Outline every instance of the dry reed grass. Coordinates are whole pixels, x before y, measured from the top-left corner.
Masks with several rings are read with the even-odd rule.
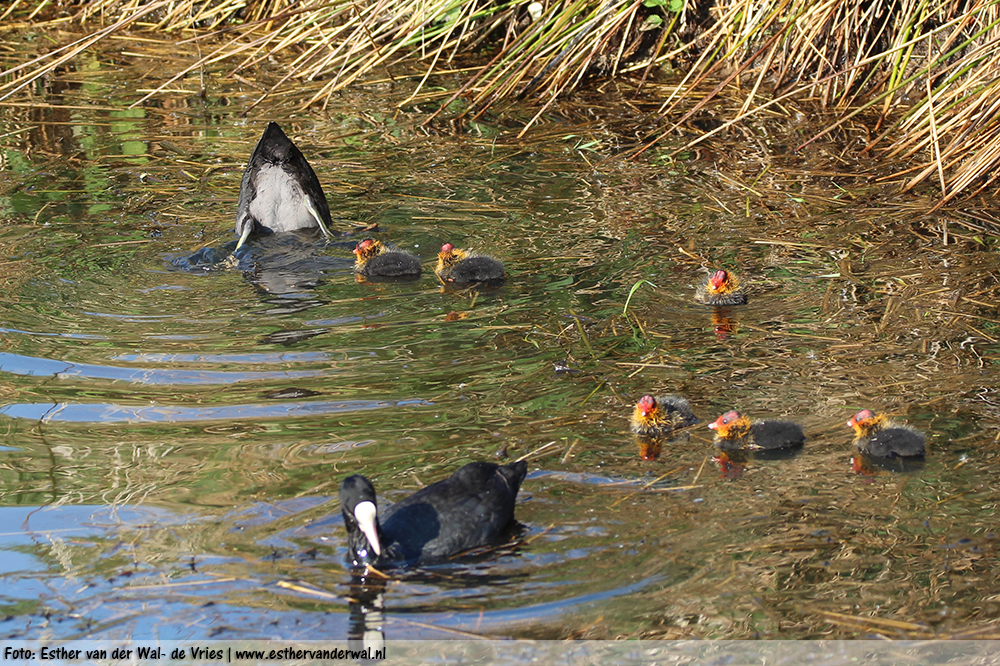
[[[323,81],[305,103],[324,105],[332,94],[373,73],[393,77],[393,67],[406,60],[423,62],[423,76],[402,107],[419,98],[430,75],[452,69],[459,57],[489,45],[489,57],[439,109],[462,96],[468,103],[463,115],[472,119],[504,100],[534,98],[540,105],[521,133],[528,131],[549,107],[590,77],[640,73],[639,89],[654,66],[680,65],[685,74],[660,106],[663,124],[630,153],[634,158],[669,136],[727,90],[737,90],[742,102],[720,126],[700,134],[681,149],[689,148],[740,122],[795,101],[834,110],[840,115],[812,140],[848,121],[864,119],[871,137],[861,150],[908,164],[899,178],[903,190],[931,181],[940,189],[938,204],[994,186],[1000,155],[1000,7],[995,0],[900,1],[724,0],[575,0],[565,4],[467,0],[377,0],[361,3],[342,0],[79,0],[76,13],[53,18],[44,0],[15,0],[0,19],[22,18],[6,29],[42,20],[102,26],[83,38],[2,72],[1,101],[114,32],[140,29],[183,36],[178,45],[200,48],[197,62],[135,103],[154,97],[187,72],[225,60],[235,76],[280,53],[287,67],[278,87],[291,81]]]

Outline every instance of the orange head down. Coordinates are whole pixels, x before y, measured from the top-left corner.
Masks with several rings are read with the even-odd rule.
[[[636,404],[632,414],[631,420],[632,430],[637,433],[642,434],[650,434],[664,426],[670,429],[670,422],[669,415],[664,413],[659,407],[655,399],[652,395],[643,395]]]
[[[362,266],[369,260],[385,251],[385,247],[380,241],[371,239],[365,239],[358,244],[354,250],[356,257],[356,262],[357,266]]]
[[[701,284],[695,292],[695,300],[700,303],[713,306],[723,306],[742,305],[747,303],[747,296],[744,292],[739,279],[731,273],[723,269],[719,269],[712,273]]]
[[[720,269],[711,275],[708,284],[708,291],[713,294],[727,294],[735,292],[739,287],[739,283],[738,279],[731,275],[726,271]]]
[[[725,439],[737,438],[742,437],[749,433],[751,425],[750,420],[734,409],[720,416],[716,421],[707,425],[711,429],[716,430],[718,438]]]
[[[648,394],[641,397],[636,404],[631,415],[631,430],[640,436],[661,437],[670,436],[677,430],[691,425],[698,422],[691,410],[689,403],[683,397],[676,395],[667,395],[655,397]]]
[[[435,271],[439,273],[468,257],[469,253],[463,250],[456,249],[451,243],[446,243],[442,246],[438,256],[438,263]]]
[[[874,432],[882,428],[886,421],[885,415],[876,415],[869,409],[862,409],[854,415],[847,421],[847,425],[853,428],[857,438],[867,438]]]
[[[637,414],[642,416],[644,418],[648,418],[657,411],[657,405],[653,395],[645,395],[637,402],[635,410]]]

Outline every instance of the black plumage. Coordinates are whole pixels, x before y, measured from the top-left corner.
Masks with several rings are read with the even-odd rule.
[[[637,403],[633,411],[630,423],[631,430],[638,435],[650,437],[663,437],[671,435],[674,430],[686,427],[698,423],[699,419],[694,415],[689,403],[685,398],[675,395],[656,396],[644,395]]]
[[[923,436],[913,430],[905,428],[886,428],[863,441],[859,447],[863,453],[876,457],[923,457],[925,453],[925,440]]]
[[[331,219],[327,202],[317,176],[301,152],[275,122],[270,122],[256,145],[242,177],[235,230],[239,238],[237,249],[253,234],[264,234],[314,228],[318,227],[326,236],[330,236]]]
[[[753,421],[732,409],[707,426],[716,431],[714,445],[722,450],[776,450],[797,448],[803,446],[806,438],[800,425],[792,422],[771,420]]]
[[[369,480],[360,474],[344,478],[340,488],[340,500],[348,538],[349,559],[356,566],[368,565],[377,566],[423,564],[444,559],[469,549],[495,542],[513,522],[516,497],[527,471],[527,463],[523,461],[504,465],[482,462],[467,464],[449,477],[424,488],[386,509],[376,517],[377,503],[374,488]]]
[[[753,423],[751,427],[751,434],[756,449],[782,449],[800,447],[805,443],[805,437],[802,427],[793,422],[764,420]]]
[[[422,267],[419,257],[408,252],[386,247],[381,241],[366,239],[358,244],[355,249],[356,260],[354,269],[357,274],[369,278],[416,278],[422,273]]]
[[[495,285],[503,281],[505,274],[504,264],[496,258],[470,251],[457,249],[450,243],[445,243],[438,254],[439,259],[435,272],[444,283],[467,284],[484,283]]]
[[[910,426],[892,421],[881,414],[876,414],[868,409],[862,409],[848,421],[848,425],[856,430],[854,443],[858,450],[867,455],[878,458],[920,458],[926,455],[926,436]]]
[[[503,280],[504,272],[502,264],[494,258],[485,256],[473,256],[462,261],[452,268],[447,277],[447,281],[459,283],[488,282]]]

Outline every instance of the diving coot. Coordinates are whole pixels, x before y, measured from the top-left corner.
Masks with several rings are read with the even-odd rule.
[[[438,256],[438,262],[435,272],[443,282],[463,284],[489,282],[495,283],[502,281],[505,276],[504,264],[495,258],[470,251],[457,249],[450,243],[444,243]]]
[[[694,299],[698,302],[706,305],[719,306],[742,305],[747,303],[747,297],[741,286],[738,278],[725,270],[716,270],[697,288]]]
[[[371,239],[366,239],[359,243],[354,250],[356,261],[354,271],[361,276],[370,277],[399,278],[413,278],[421,275],[421,263],[418,257],[410,253],[398,250],[391,250],[380,241]]]
[[[631,430],[636,434],[647,437],[660,437],[668,435],[674,430],[698,423],[699,421],[694,415],[687,400],[682,397],[674,395],[659,396],[645,395],[637,403],[633,411],[631,419]]]
[[[263,234],[319,227],[325,236],[330,236],[331,219],[327,202],[317,177],[301,152],[284,133],[277,123],[270,122],[256,145],[242,177],[235,230],[239,237],[238,250],[251,234]]]
[[[521,461],[501,466],[493,463],[479,462],[467,464],[449,477],[424,488],[388,508],[378,518],[374,488],[368,479],[360,475],[349,476],[342,481],[339,496],[348,537],[349,558],[354,566],[371,565],[401,565],[422,564],[447,558],[460,552],[494,542],[513,522],[516,496],[527,471],[527,462]]]
[[[922,433],[907,425],[895,423],[882,414],[877,415],[868,409],[861,409],[846,424],[855,430],[854,444],[862,453],[879,458],[890,458],[894,457],[911,458],[924,457],[926,450],[926,438]]]
[[[801,427],[793,422],[767,420],[761,421],[753,421],[732,409],[707,426],[717,431],[714,440],[714,445],[723,450],[733,451],[740,450],[765,450],[788,449],[800,447],[804,444],[805,436]]]

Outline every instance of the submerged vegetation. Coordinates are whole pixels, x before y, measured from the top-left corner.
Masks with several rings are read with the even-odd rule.
[[[307,80],[323,82],[305,103],[325,105],[331,95],[359,80],[414,75],[403,63],[419,63],[418,84],[399,105],[405,108],[426,93],[431,75],[460,72],[464,78],[456,90],[435,93],[436,110],[469,121],[512,100],[533,102],[538,109],[520,130],[523,136],[553,103],[584,84],[628,77],[637,98],[658,95],[656,120],[621,153],[635,158],[669,137],[675,154],[752,117],[778,113],[793,115],[788,106],[825,111],[826,126],[804,137],[799,147],[843,125],[861,126],[867,139],[851,147],[855,155],[884,157],[907,165],[892,177],[906,190],[927,182],[938,188],[938,207],[958,196],[967,197],[994,186],[1000,154],[1000,3],[993,1],[812,0],[592,0],[511,2],[502,0],[82,0],[15,0],[0,16],[8,32],[28,25],[81,26],[91,34],[4,70],[0,99],[7,99],[33,81],[70,61],[79,51],[116,32],[144,30],[172,36],[198,56],[188,70],[160,84],[136,103],[163,93],[178,77],[224,60],[230,76],[239,77],[279,53],[285,70],[276,88]],[[720,113],[709,106],[724,93],[739,100]],[[649,90],[648,83],[667,71],[676,85]],[[694,119],[697,136],[685,132],[681,147],[673,137]]]

